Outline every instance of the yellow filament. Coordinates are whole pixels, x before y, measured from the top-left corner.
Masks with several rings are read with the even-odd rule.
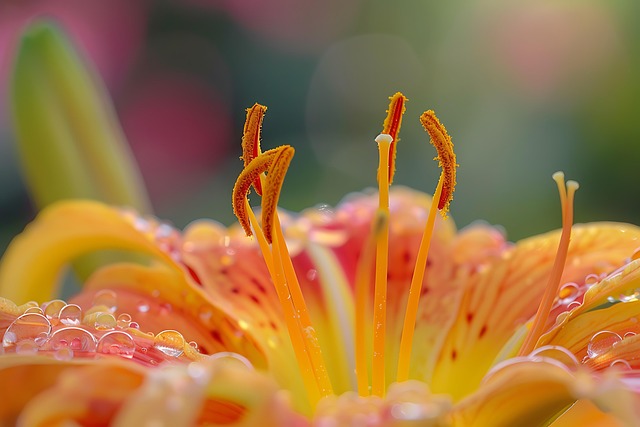
[[[444,182],[444,173],[442,173],[439,180],[430,208],[427,221],[420,244],[410,287],[405,315],[400,345],[397,375],[397,381],[400,382],[408,380],[409,370],[414,332],[421,290],[435,222],[435,218]]]
[[[319,400],[321,396],[313,364],[306,350],[304,335],[297,318],[291,296],[286,281],[281,260],[277,255],[274,259],[271,253],[268,243],[253,211],[249,205],[248,201],[246,201],[246,206],[248,214],[269,272],[273,280],[277,295],[283,311],[285,322],[299,367],[308,397],[313,407]]]
[[[370,293],[371,273],[374,260],[377,236],[383,228],[388,217],[378,216],[373,224],[371,232],[366,241],[359,261],[357,267],[355,283],[356,290],[355,335],[355,347],[356,373],[358,389],[358,394],[363,397],[369,395],[369,388],[368,367],[366,347],[366,327],[367,317],[370,307],[369,297]]]
[[[314,374],[321,396],[326,396],[333,393],[332,387],[321,351],[316,332],[311,323],[306,304],[286,244],[282,231],[280,222],[276,211],[274,224],[275,236],[273,243],[273,249],[275,256],[280,262],[283,268],[284,276],[287,283],[292,302],[296,312],[303,341],[312,365]]]
[[[380,232],[376,234],[376,266],[373,319],[374,329],[372,375],[372,395],[383,396],[385,389],[385,346],[386,324],[388,253],[389,227],[388,225],[389,209],[389,150],[392,139],[388,134],[380,134],[376,139],[379,150],[379,168],[378,172],[379,194],[379,205],[377,215],[384,219]]]
[[[575,191],[579,188],[578,183],[574,181],[568,181],[565,185],[563,172],[556,172],[553,177],[557,184],[560,196],[563,216],[562,221],[562,231],[558,248],[552,269],[547,284],[546,289],[531,327],[518,354],[520,357],[528,354],[535,349],[536,343],[542,334],[554,301],[558,291],[568,252],[573,221],[573,203]]]

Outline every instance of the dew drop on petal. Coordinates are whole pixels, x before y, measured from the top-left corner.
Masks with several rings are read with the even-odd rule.
[[[627,361],[623,359],[617,359],[613,361],[612,361],[610,365],[611,368],[613,368],[621,370],[630,370],[632,369],[628,361]]]
[[[98,342],[96,353],[116,355],[129,359],[133,357],[135,350],[135,343],[132,337],[128,333],[121,331],[111,331],[102,336]]]
[[[197,342],[193,341],[191,341],[188,343],[193,349],[197,350],[198,349],[198,345]]]
[[[24,312],[24,314],[31,313],[44,314],[44,311],[39,307],[28,307]]]
[[[127,313],[122,313],[117,317],[116,322],[118,328],[124,329],[129,328],[132,320],[131,316]]]
[[[215,361],[216,365],[226,365],[230,364],[236,366],[242,366],[250,370],[254,370],[252,363],[244,356],[234,352],[219,352],[213,354],[209,356],[209,361]]]
[[[166,330],[157,334],[154,339],[154,347],[160,351],[170,356],[177,357],[183,354],[185,343],[184,337],[178,332],[174,330]]]
[[[227,267],[232,266],[234,263],[234,257],[233,257],[229,255],[225,254],[226,255],[222,255],[220,259],[220,262],[222,266]]]
[[[589,342],[587,348],[587,354],[589,358],[594,358],[606,352],[619,342],[623,340],[617,333],[609,331],[600,331],[594,335]]]
[[[562,285],[558,293],[559,303],[562,305],[566,305],[572,302],[579,296],[580,290],[578,284],[573,282],[569,282]]]
[[[94,326],[96,330],[103,331],[112,330],[116,328],[117,322],[115,318],[111,313],[100,313],[96,316]]]
[[[52,300],[45,305],[43,309],[44,314],[47,318],[51,320],[55,319],[57,323],[59,316],[60,310],[67,305],[65,301],[61,300]]]
[[[60,323],[68,326],[72,326],[79,325],[82,319],[82,309],[78,305],[74,304],[68,304],[61,309],[59,313],[59,319]]]
[[[310,281],[314,281],[317,277],[317,270],[315,269],[309,269],[306,274],[307,279]]]
[[[159,305],[159,307],[158,311],[160,315],[168,315],[172,312],[173,308],[171,304],[167,303],[163,303]]]
[[[129,324],[129,328],[138,329],[139,329],[139,324],[136,322],[132,322]]]
[[[532,360],[539,360],[543,358],[550,358],[558,361],[565,365],[568,368],[572,369],[577,368],[580,364],[574,354],[564,347],[551,345],[547,345],[534,349],[529,356]]]
[[[137,307],[138,312],[142,313],[146,313],[149,311],[150,307],[149,303],[145,300],[140,300],[137,304],[136,309]]]
[[[600,277],[596,274],[590,274],[585,277],[585,285],[588,285],[586,286],[591,287],[600,281]]]
[[[65,327],[54,332],[44,348],[48,350],[58,350],[62,348],[67,347],[76,352],[94,352],[96,348],[97,344],[95,337],[86,330],[78,327]]]
[[[624,339],[629,338],[636,335],[636,333],[634,332],[626,332],[623,337]]]
[[[613,304],[614,303],[616,302],[616,298],[612,296],[608,296],[607,299],[608,302]]]
[[[44,337],[48,338],[52,330],[52,326],[49,320],[43,315],[36,313],[26,313],[15,319],[9,326],[5,332],[3,339],[3,347],[6,347],[14,345],[23,340],[29,339],[34,340],[40,337]]]
[[[94,295],[93,302],[93,306],[106,306],[111,313],[115,312],[117,307],[117,296],[115,292],[111,290],[100,290]]]
[[[67,361],[72,359],[74,355],[74,351],[69,347],[62,347],[57,350],[56,350],[54,354],[54,358],[61,361]]]
[[[622,302],[634,302],[639,300],[640,296],[640,289],[630,289],[619,296],[619,300]]]
[[[16,344],[15,353],[22,355],[36,355],[39,349],[38,343],[37,345],[34,340],[30,339],[23,339]]]

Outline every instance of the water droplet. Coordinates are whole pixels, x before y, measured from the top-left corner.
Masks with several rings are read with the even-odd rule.
[[[228,267],[234,264],[234,257],[231,256],[227,254],[223,255],[222,255],[220,259],[220,262],[222,266]]]
[[[563,284],[558,293],[559,303],[562,305],[566,305],[572,302],[579,296],[580,292],[580,288],[576,283],[572,282],[567,283]]]
[[[636,335],[636,333],[634,332],[626,332],[623,337],[624,339],[632,337]]]
[[[111,313],[115,313],[117,306],[117,296],[115,292],[111,290],[100,290],[94,295],[93,302],[93,306],[106,306]]]
[[[314,281],[317,277],[317,270],[315,269],[309,269],[306,274],[307,279],[310,281]]]
[[[60,323],[68,326],[72,326],[79,325],[82,319],[82,309],[78,305],[74,304],[68,304],[61,309],[59,313],[59,317]]]
[[[44,311],[39,307],[30,307],[26,309],[23,314],[31,313],[44,314]]]
[[[573,301],[567,305],[567,310],[570,311],[581,306],[582,305],[581,303],[577,301]]]
[[[209,356],[209,360],[214,361],[218,366],[222,365],[226,365],[243,366],[250,370],[254,370],[252,363],[244,356],[234,352],[219,352],[213,354]]]
[[[139,324],[136,322],[132,322],[129,324],[129,328],[138,329],[139,329]]]
[[[154,339],[154,347],[157,349],[170,356],[177,357],[183,354],[185,343],[184,337],[178,332],[174,330],[166,330],[157,334]]]
[[[131,359],[135,352],[135,343],[132,337],[128,333],[121,331],[113,331],[107,333],[100,338],[97,345],[96,353],[115,355]]]
[[[587,352],[588,357],[592,359],[606,352],[616,344],[623,340],[617,333],[609,331],[602,331],[595,334],[588,343]]]
[[[529,356],[532,360],[539,360],[542,358],[550,358],[560,362],[568,368],[573,369],[578,367],[579,363],[574,354],[564,347],[560,346],[546,345],[532,351]]]
[[[51,332],[52,327],[50,321],[43,315],[35,313],[27,313],[16,318],[6,330],[3,339],[3,347],[6,347],[14,345],[21,341],[28,339],[34,340],[39,337],[43,336],[48,338]]]
[[[198,349],[198,345],[197,342],[193,341],[191,341],[188,343],[192,348],[197,350]]]
[[[43,309],[44,315],[50,320],[54,320],[53,324],[57,324],[59,317],[60,310],[67,305],[65,301],[61,300],[52,300],[45,305]]]
[[[98,313],[95,319],[94,326],[96,330],[102,331],[111,330],[115,329],[117,323],[115,318],[111,313]]]
[[[30,339],[25,339],[18,342],[14,351],[18,354],[25,355],[33,355],[37,354],[39,348],[38,344],[36,344],[34,340]]]
[[[213,313],[211,309],[207,306],[202,306],[199,311],[199,317],[200,319],[205,325],[209,323],[212,317]]]
[[[138,312],[142,313],[146,313],[149,311],[150,307],[149,303],[145,300],[140,300],[137,304],[137,308]]]
[[[78,327],[68,327],[57,330],[53,333],[43,349],[50,350],[58,350],[65,347],[69,348],[75,352],[94,352],[97,346],[97,342],[94,336],[86,330]]]
[[[169,315],[172,311],[173,308],[171,304],[167,303],[163,303],[159,305],[159,314],[164,315]]]
[[[116,321],[117,325],[118,328],[125,329],[129,327],[132,319],[130,315],[126,313],[121,313],[118,317]]]
[[[600,281],[600,277],[596,274],[590,274],[585,277],[585,285],[588,285],[586,286],[591,287]]]
[[[616,301],[616,299],[612,296],[608,296],[607,299],[608,302],[611,303],[615,303]]]
[[[74,355],[74,353],[72,349],[68,347],[62,347],[55,351],[54,356],[55,359],[63,361],[67,361],[72,359]]]
[[[610,365],[611,368],[613,368],[621,370],[632,370],[631,366],[628,361],[627,361],[623,359],[617,359],[613,361],[612,361]]]
[[[625,292],[619,296],[619,300],[622,302],[631,302],[638,301],[638,300],[640,296],[640,289],[632,289]]]

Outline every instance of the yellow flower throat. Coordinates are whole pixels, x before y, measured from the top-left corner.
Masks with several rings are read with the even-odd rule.
[[[294,152],[293,147],[285,145],[263,152],[260,146],[260,133],[266,107],[256,104],[248,109],[242,142],[244,168],[237,180],[233,190],[233,204],[234,212],[247,236],[255,235],[277,293],[291,341],[310,403],[314,407],[321,398],[334,393],[316,332],[312,324],[284,237],[278,216],[277,205],[282,185]],[[391,97],[382,133],[375,138],[379,151],[378,186],[379,202],[376,214],[358,262],[355,279],[355,366],[358,394],[362,396],[383,396],[385,392],[385,348],[389,230],[389,188],[393,180],[398,137],[407,99],[399,92]],[[431,205],[418,252],[410,286],[401,337],[396,382],[408,381],[413,338],[421,291],[437,210],[446,218],[456,183],[456,159],[451,138],[432,110],[428,110],[421,115],[420,120],[437,152],[436,158],[442,170]],[[558,185],[562,204],[563,232],[553,269],[541,304],[519,354],[527,354],[532,350],[541,334],[557,292],[567,253],[573,214],[573,195],[578,185],[570,180],[565,187],[563,174],[558,173],[553,176]],[[261,197],[261,222],[253,213],[247,197],[252,186]],[[367,353],[367,314],[373,309],[373,354]],[[370,297],[372,281],[374,285],[373,302]],[[371,377],[367,369],[370,363],[372,368]]]

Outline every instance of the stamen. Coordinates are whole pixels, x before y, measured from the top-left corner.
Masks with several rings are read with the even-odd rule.
[[[285,145],[277,148],[278,151],[271,164],[268,170],[268,174],[266,182],[267,187],[262,202],[261,220],[264,233],[267,241],[271,242],[272,238],[272,230],[276,213],[277,205],[285,176],[295,151],[293,147]]]
[[[271,276],[280,302],[291,341],[300,369],[310,402],[314,407],[321,397],[332,393],[332,389],[315,330],[312,326],[306,305],[292,263],[281,228],[277,213],[277,205],[285,175],[295,152],[293,148],[286,145],[261,153],[259,146],[259,127],[266,108],[256,105],[248,113],[243,140],[243,159],[246,165],[237,180],[233,190],[233,209],[246,234],[250,237],[255,229],[259,245]],[[247,195],[252,185],[258,189],[256,182],[264,189],[260,226],[248,202]],[[271,235],[275,226],[275,238]]]
[[[536,314],[534,318],[532,326],[528,333],[518,354],[520,356],[525,356],[534,350],[538,340],[542,334],[560,285],[562,275],[568,252],[573,221],[573,207],[574,195],[579,186],[577,182],[573,181],[568,181],[565,185],[563,172],[556,172],[553,177],[557,184],[562,206],[562,231],[558,248],[554,262],[546,287],[545,291]]]
[[[378,143],[379,153],[379,167],[378,171],[379,193],[379,206],[376,214],[381,218],[381,230],[376,235],[376,271],[374,297],[374,329],[372,375],[372,395],[383,396],[385,388],[385,346],[387,295],[388,252],[389,228],[388,224],[389,210],[389,155],[390,145],[393,140],[389,134],[381,134],[374,140]]]
[[[390,135],[392,139],[389,151],[389,171],[388,176],[389,186],[393,181],[395,170],[395,166],[397,143],[399,140],[398,136],[402,121],[402,117],[405,111],[405,105],[407,98],[402,93],[398,92],[389,98],[390,102],[387,112],[387,116],[383,124],[383,129],[382,133]]]
[[[364,397],[369,395],[369,389],[366,334],[365,335],[367,318],[370,308],[370,302],[369,297],[370,293],[371,273],[375,259],[376,242],[380,233],[386,227],[385,222],[388,222],[388,217],[383,215],[378,215],[375,220],[372,227],[371,233],[364,244],[362,253],[358,262],[355,281],[356,293],[355,332],[355,347],[356,373],[358,388],[358,394]]]
[[[443,178],[444,171],[440,178],[434,195],[432,201],[427,220],[419,248],[411,283],[407,303],[400,346],[397,375],[397,383],[408,380],[413,338],[422,285],[425,273],[427,260],[431,243],[438,203],[442,192],[444,180]]]
[[[405,314],[399,354],[397,377],[398,382],[408,380],[413,339],[422,285],[424,279],[428,255],[434,227],[436,210],[440,210],[445,218],[452,198],[452,194],[455,188],[456,181],[455,177],[457,164],[452,141],[445,129],[432,110],[427,110],[419,119],[430,136],[430,141],[438,152],[439,166],[443,169],[434,195],[421,241],[412,277]]]
[[[429,134],[431,138],[430,140],[436,149],[439,155],[433,159],[439,161],[439,165],[443,170],[444,183],[438,206],[443,216],[446,217],[456,184],[456,169],[458,165],[456,162],[456,156],[453,150],[453,143],[444,126],[440,123],[433,110],[428,110],[421,115],[420,120],[424,128]]]
[[[260,138],[262,122],[267,109],[267,107],[256,103],[250,108],[246,110],[247,114],[245,122],[242,140],[242,148],[243,152],[242,159],[246,168],[252,160],[262,154],[260,146]],[[258,195],[262,196],[262,188],[260,179],[253,180],[253,185]]]
[[[269,174],[266,184],[269,188],[263,201],[262,218],[262,227],[267,241],[271,244],[271,231],[273,223],[273,216],[280,193],[280,189],[286,172],[294,153],[293,147],[285,145],[267,151],[252,159],[240,174],[234,186],[232,200],[234,213],[247,236],[251,236],[252,232],[245,201],[251,186],[256,180],[260,180],[261,175],[267,170]]]
[[[311,360],[306,348],[304,329],[298,320],[298,316],[287,283],[283,269],[281,257],[276,257],[275,262],[264,234],[252,209],[248,204],[248,200],[245,199],[246,207],[250,220],[255,232],[262,254],[275,287],[278,298],[283,311],[284,318],[298,364],[307,393],[310,402],[315,405],[324,394],[321,391],[313,361]]]

